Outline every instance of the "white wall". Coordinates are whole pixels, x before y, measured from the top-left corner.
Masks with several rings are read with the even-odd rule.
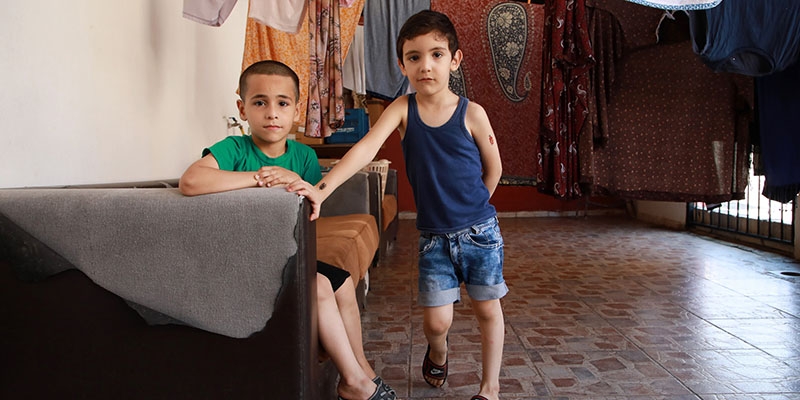
[[[638,219],[651,223],[675,229],[685,229],[686,225],[686,203],[654,201],[636,201],[636,215]]]
[[[220,27],[205,26],[182,17],[182,0],[138,0],[120,1],[98,0],[27,0],[6,2],[0,17],[0,187],[11,187],[116,182],[177,178],[191,162],[199,158],[202,149],[227,135],[225,115],[236,115],[235,93],[242,60],[247,9],[247,1],[239,1],[227,21]]]

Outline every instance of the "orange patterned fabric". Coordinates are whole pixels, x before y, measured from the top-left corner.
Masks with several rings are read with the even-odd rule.
[[[255,19],[248,18],[247,23],[242,65],[242,70],[253,63],[268,59],[277,60],[286,64],[295,71],[300,79],[300,101],[301,109],[300,126],[306,126],[307,105],[310,76],[309,24],[307,18],[303,23],[299,31],[295,34],[291,34],[260,24]],[[361,15],[365,0],[355,0],[351,7],[340,8],[340,40],[342,47],[342,58],[346,55],[355,34],[355,30]]]
[[[375,218],[369,214],[351,214],[347,215],[324,217],[318,218],[316,227],[317,255],[318,260],[348,271],[355,279],[356,283],[365,277],[379,246],[380,235]]]
[[[392,194],[386,194],[383,199],[382,204],[382,231],[385,231],[398,214],[398,205],[397,196]]]

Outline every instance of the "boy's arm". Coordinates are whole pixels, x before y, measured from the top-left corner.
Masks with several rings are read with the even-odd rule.
[[[241,188],[258,186],[258,182],[255,177],[256,172],[244,172],[220,170],[217,161],[212,154],[209,153],[189,166],[180,179],[179,184],[179,188],[182,194],[189,196],[227,191]]]
[[[482,166],[483,170],[483,181],[489,191],[490,196],[494,193],[502,174],[502,164],[496,139],[488,117],[483,107],[476,103],[470,102],[468,106],[466,118],[466,124],[474,139],[481,155]]]
[[[313,207],[311,219],[317,219],[321,205],[333,191],[367,164],[372,161],[383,143],[401,124],[407,112],[407,97],[403,96],[396,100],[386,108],[379,119],[366,135],[349,150],[344,156],[323,178],[317,185],[312,186],[302,181],[298,181],[287,186],[287,190],[295,192],[308,198]]]
[[[257,186],[270,187],[284,186],[302,179],[297,173],[278,166],[268,166],[262,167],[257,171],[234,171],[220,170],[217,159],[210,153],[192,164],[184,173],[179,182],[179,188],[183,194],[189,196],[220,192]]]

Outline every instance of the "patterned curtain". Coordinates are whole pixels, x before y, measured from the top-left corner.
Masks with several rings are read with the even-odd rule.
[[[544,40],[543,65],[544,70],[542,104],[543,125],[537,177],[539,190],[559,198],[567,199],[581,197],[578,145],[581,131],[589,111],[587,106],[589,82],[589,75],[594,59],[588,33],[585,0],[547,0]]]
[[[595,118],[593,149],[590,120],[587,120],[582,138],[587,145],[580,148],[582,179],[591,185],[591,194],[631,199],[682,202],[699,201],[717,203],[743,197],[748,178],[749,156],[749,124],[752,117],[753,91],[752,79],[743,75],[718,73],[707,67],[693,51],[685,21],[662,19],[664,11],[620,0],[587,0],[588,12],[593,10],[590,25],[595,62],[594,73]]]

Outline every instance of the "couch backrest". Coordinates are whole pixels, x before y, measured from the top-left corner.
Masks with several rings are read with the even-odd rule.
[[[381,199],[381,178],[379,173],[375,172],[367,172],[359,171],[337,188],[326,200],[322,207],[321,216],[325,217],[352,214],[369,214],[374,216],[376,221],[377,226],[380,226],[381,216],[381,207],[380,203]]]

